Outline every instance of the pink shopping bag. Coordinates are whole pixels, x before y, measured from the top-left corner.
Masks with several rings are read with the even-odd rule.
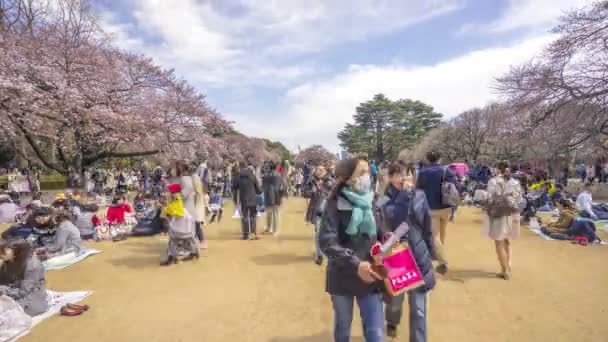
[[[389,253],[389,254],[383,257],[381,263],[386,269],[387,276],[384,280],[385,286],[391,296],[395,296],[410,290],[424,285],[423,277],[418,267],[409,247],[405,242],[401,244],[397,244]]]

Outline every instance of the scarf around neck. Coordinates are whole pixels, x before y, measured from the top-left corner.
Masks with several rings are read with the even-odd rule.
[[[348,201],[352,206],[352,210],[351,219],[346,230],[346,234],[353,235],[366,234],[371,237],[376,236],[376,227],[375,220],[372,208],[373,192],[359,193],[355,192],[348,188],[344,188],[341,193]]]

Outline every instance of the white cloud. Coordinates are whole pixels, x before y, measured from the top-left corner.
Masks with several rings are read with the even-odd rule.
[[[560,16],[567,10],[580,7],[589,2],[588,0],[510,0],[507,9],[499,19],[488,26],[492,32],[504,32],[520,28],[541,27],[555,24]]]
[[[287,59],[318,51],[350,41],[365,40],[377,35],[393,31],[463,7],[464,0],[380,0],[376,1],[360,0],[307,0],[258,1],[254,0],[226,1],[222,0],[183,0],[177,1],[155,0],[133,0],[133,16],[137,22],[130,25],[119,23],[108,13],[103,16],[102,25],[114,33],[118,45],[127,48],[137,47],[138,51],[151,55],[161,64],[175,68],[190,80],[208,85],[221,87],[237,84],[259,84],[284,86],[318,70],[314,65],[288,65]],[[146,42],[133,36],[135,31],[156,38],[161,42]]]
[[[420,100],[434,106],[436,110],[448,116],[453,115],[476,106],[482,106],[496,97],[492,90],[493,78],[507,71],[511,65],[525,62],[539,52],[554,37],[548,34],[540,37],[530,38],[508,47],[479,50],[435,65],[419,66],[395,65],[354,65],[341,75],[318,81],[305,83],[289,90],[285,96],[287,107],[286,115],[278,115],[271,120],[260,122],[250,120],[238,122],[236,126],[248,134],[271,137],[283,141],[292,148],[300,144],[304,146],[320,143],[337,152],[339,148],[337,133],[346,123],[351,121],[356,107],[360,103],[371,99],[375,93],[383,93],[392,99],[405,98]]]
[[[590,2],[589,0],[506,0],[507,4],[506,8],[497,19],[489,23],[484,24],[466,23],[455,33],[459,35],[473,32],[502,33],[520,29],[538,30],[545,31],[555,25],[564,12],[575,8],[579,8]]]

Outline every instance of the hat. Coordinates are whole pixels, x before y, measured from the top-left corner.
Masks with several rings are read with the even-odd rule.
[[[167,188],[170,193],[176,193],[181,192],[181,185],[179,184],[169,184],[168,183]]]

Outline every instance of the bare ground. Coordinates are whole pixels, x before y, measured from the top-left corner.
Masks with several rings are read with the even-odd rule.
[[[205,227],[211,249],[200,260],[165,268],[158,267],[160,251],[167,245],[160,237],[132,239],[123,242],[92,244],[103,252],[67,269],[47,273],[48,288],[60,291],[91,290],[95,293],[85,300],[92,310],[76,318],[54,317],[37,326],[23,341],[134,341],[158,342],[197,341],[323,342],[331,341],[332,313],[329,299],[324,290],[324,269],[312,263],[311,228],[303,224],[304,201],[293,198],[283,209],[282,235],[277,239],[267,236],[262,241],[238,241],[239,222],[230,218],[230,209],[221,224]],[[608,341],[608,246],[582,247],[559,241],[546,241],[522,227],[522,238],[514,243],[514,273],[511,281],[498,280],[495,276],[498,266],[492,242],[481,237],[482,215],[475,209],[459,209],[455,223],[449,227],[447,249],[452,269],[448,276],[441,278],[431,296],[430,315],[430,340],[434,342],[451,341],[485,342],[516,341]],[[357,319],[353,324],[353,341],[362,341],[360,324]],[[401,333],[407,335],[407,324],[403,324]]]

